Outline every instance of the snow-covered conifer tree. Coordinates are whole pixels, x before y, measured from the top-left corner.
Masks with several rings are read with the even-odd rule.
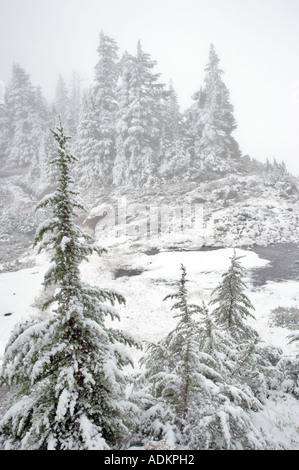
[[[106,35],[102,31],[100,35],[100,42],[97,50],[98,54],[98,61],[95,67],[95,75],[93,89],[94,102],[96,110],[95,116],[97,121],[97,127],[98,149],[99,153],[98,158],[98,173],[102,183],[109,184],[112,182],[112,172],[115,155],[115,115],[117,110],[116,91],[116,87],[119,76],[118,55],[118,47],[116,41]]]
[[[117,97],[118,109],[116,113],[116,153],[113,170],[113,184],[120,185],[129,183],[128,167],[130,158],[130,153],[124,144],[128,136],[129,122],[129,117],[130,113],[129,109],[130,99],[130,94],[131,64],[134,59],[128,52],[125,52],[120,61],[120,76],[121,74],[120,84],[117,88]]]
[[[171,82],[163,100],[162,101],[161,124],[161,138],[160,159],[158,167],[158,174],[167,181],[174,181],[177,179],[182,180],[182,174],[185,179],[190,177],[190,160],[189,155],[185,148],[185,138],[183,132],[182,116],[180,110],[176,93],[172,83]]]
[[[90,244],[92,238],[74,224],[75,211],[83,209],[76,199],[77,194],[72,188],[72,180],[69,167],[76,159],[67,149],[67,140],[61,124],[53,134],[57,144],[57,156],[50,162],[58,167],[59,177],[56,192],[41,201],[37,207],[51,209],[52,217],[43,223],[37,232],[35,242],[39,244],[39,249],[51,248],[51,265],[44,279],[44,286],[56,285],[57,289],[46,305],[54,305],[53,313],[43,321],[29,322],[17,326],[9,341],[5,352],[1,380],[9,386],[16,385],[18,394],[14,403],[1,420],[0,425],[1,444],[6,449],[66,449],[75,450],[120,448],[127,437],[131,404],[126,398],[126,378],[122,371],[123,367],[133,363],[123,345],[138,345],[131,335],[105,325],[105,317],[119,318],[113,306],[116,302],[125,303],[124,299],[118,292],[87,285],[80,278],[80,265],[94,250],[100,253],[104,251]]]
[[[77,135],[80,112],[82,97],[82,82],[83,80],[79,73],[73,70],[70,86],[69,99],[68,123],[70,133],[73,137]]]
[[[235,249],[233,255],[230,259],[231,263],[229,269],[222,276],[222,281],[217,288],[213,291],[212,296],[211,304],[216,306],[213,312],[216,324],[224,329],[228,330],[230,334],[236,341],[241,342],[244,340],[256,340],[257,334],[254,329],[249,326],[245,321],[249,318],[255,318],[251,311],[255,309],[245,293],[246,286],[243,280],[244,276],[244,269],[239,261],[242,257],[237,255]]]
[[[7,89],[6,98],[7,109],[9,122],[9,132],[10,136],[8,160],[7,163],[9,167],[19,167],[28,165],[34,153],[34,146],[30,134],[31,130],[30,115],[33,109],[34,93],[29,75],[26,74],[24,69],[17,64],[13,64],[12,77]]]
[[[55,116],[60,116],[60,117],[63,122],[67,122],[69,115],[68,117],[69,111],[69,92],[68,87],[64,78],[62,74],[58,75],[57,83],[55,91],[54,108]]]
[[[216,325],[207,307],[203,304],[200,314],[201,333],[199,340],[199,348],[202,355],[206,355],[204,362],[215,370],[219,375],[216,381],[217,391],[213,398],[213,403],[209,402],[207,408],[199,400],[198,407],[202,407],[201,412],[191,415],[183,433],[185,441],[191,448],[220,449],[266,449],[275,448],[276,444],[271,437],[263,434],[252,422],[253,413],[261,409],[261,404],[255,397],[250,387],[234,375],[235,361],[235,346],[231,337],[227,336],[226,332]]]
[[[273,374],[273,368],[270,363],[265,359],[263,351],[260,345],[260,338],[258,333],[253,327],[249,325],[248,320],[255,318],[251,311],[255,309],[245,292],[246,286],[244,282],[244,269],[240,262],[241,256],[237,256],[235,249],[234,251],[229,268],[222,276],[222,281],[212,294],[211,305],[215,306],[212,315],[217,326],[225,332],[232,345],[234,360],[235,364],[231,372],[234,377],[238,378],[239,382],[247,383],[255,395],[260,398],[266,395],[267,391],[267,376]]]
[[[51,134],[50,130],[42,132],[39,137],[40,144],[36,156],[33,160],[30,166],[28,174],[28,183],[30,182],[30,178],[36,171],[38,175],[37,187],[35,188],[38,194],[42,193],[50,188],[52,189],[52,191],[56,188],[58,181],[58,171],[56,166],[50,164],[50,160],[51,161],[56,150],[55,143]],[[35,170],[34,164],[36,164],[37,170]]]
[[[195,166],[199,169],[206,169],[209,171],[218,172],[229,171],[233,169],[235,160],[241,156],[238,144],[231,134],[236,128],[236,122],[233,113],[233,107],[230,101],[229,92],[222,79],[223,72],[219,67],[219,59],[216,53],[213,45],[211,44],[209,54],[209,61],[205,69],[204,85],[199,92],[194,95],[195,102],[191,109],[192,119],[192,126],[194,137],[194,144],[196,156]]]
[[[43,97],[41,89],[38,86],[34,91],[34,105],[30,116],[31,124],[31,138],[35,144],[33,154],[31,158],[26,179],[26,183],[32,187],[33,180],[37,184],[36,191],[44,189],[44,183],[49,184],[49,180],[44,178],[45,174],[44,172],[45,154],[53,150],[53,145],[46,146],[47,137],[46,137],[49,127],[51,124],[51,116],[48,104],[45,98]],[[47,170],[49,167],[50,158],[48,158],[47,165]]]
[[[43,129],[41,114],[41,104],[42,96],[40,90],[33,87],[29,76],[20,65],[14,63],[12,73],[12,78],[7,88],[6,99],[6,105],[9,133],[9,142],[7,154],[7,166],[16,168],[23,167],[28,167],[34,160],[39,148],[40,142],[41,129]]]
[[[144,412],[142,416],[143,431],[157,438],[168,438],[180,448],[199,449],[261,449],[265,443],[264,439],[253,425],[247,410],[258,409],[258,403],[249,389],[240,386],[234,381],[227,381],[228,374],[233,366],[231,345],[222,333],[213,323],[205,306],[201,307],[188,303],[187,279],[185,267],[181,266],[182,273],[178,291],[164,298],[176,300],[173,307],[178,313],[179,322],[176,327],[167,337],[156,344],[150,345],[142,362],[145,366],[143,380],[146,385],[142,390],[142,397]],[[200,322],[193,318],[195,314],[199,314]]]
[[[161,132],[161,125],[160,121],[162,105],[162,98],[165,94],[164,85],[158,82],[159,74],[153,73],[156,62],[151,59],[149,54],[144,52],[138,41],[136,58],[126,53],[122,62],[123,69],[122,80],[118,93],[119,110],[118,110],[116,126],[117,131],[116,164],[114,183],[131,183],[139,185],[152,181],[156,174],[159,163],[157,155],[160,155]]]
[[[197,159],[199,159],[199,145],[202,134],[203,126],[201,120],[201,114],[202,116],[205,100],[205,95],[202,86],[199,91],[195,92],[192,96],[192,99],[194,102],[190,108],[185,111],[186,133],[189,142],[189,146],[192,147],[193,152],[197,154]],[[199,166],[199,163],[196,159],[197,166]]]
[[[86,90],[83,95],[80,111],[77,136],[75,144],[75,152],[81,157],[75,169],[75,172],[81,184],[85,187],[89,187],[95,183],[97,163],[96,165],[98,152],[97,151],[97,139],[94,130],[94,124],[95,120],[94,116],[95,112],[95,106],[91,90]]]
[[[287,198],[298,193],[297,183],[295,176],[291,175],[288,171],[284,162],[283,161],[279,163],[274,157],[272,163],[266,161],[266,168],[264,169],[265,177],[265,184],[270,186],[274,188],[278,191],[279,195]]]
[[[115,41],[101,32],[99,45],[97,50],[98,54],[98,61],[95,67],[95,77],[89,95],[84,97],[83,109],[78,127],[78,132],[76,150],[78,154],[82,156],[82,160],[79,162],[82,183],[86,185],[96,184],[103,184],[108,185],[112,183],[112,177],[115,154],[115,115],[117,110],[116,91],[116,87],[119,75],[118,58],[118,47]]]

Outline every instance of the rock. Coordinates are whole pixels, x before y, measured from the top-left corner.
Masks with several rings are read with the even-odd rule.
[[[226,197],[226,199],[235,199],[238,195],[238,194],[235,190],[231,189],[230,189]]]

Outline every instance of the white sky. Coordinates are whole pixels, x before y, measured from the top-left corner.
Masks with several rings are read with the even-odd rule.
[[[52,100],[59,73],[63,73],[66,80],[70,79],[72,71],[76,69],[86,80],[86,85],[92,80],[97,57],[98,40],[101,29],[117,41],[121,53],[125,50],[135,54],[137,41],[141,39],[143,48],[159,63],[155,71],[162,73],[161,80],[167,83],[171,78],[183,110],[191,104],[191,96],[201,86],[208,57],[209,44],[213,42],[225,73],[224,80],[230,91],[238,126],[235,136],[239,142],[242,152],[264,161],[267,157],[271,160],[275,156],[278,161],[284,160],[290,170],[297,176],[299,172],[299,0],[0,0],[0,81],[7,83],[11,75],[12,62],[18,62],[30,75],[34,85],[40,85],[46,97]]]

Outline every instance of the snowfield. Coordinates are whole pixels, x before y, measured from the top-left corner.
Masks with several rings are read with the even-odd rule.
[[[299,450],[299,390],[298,377],[299,341],[289,341],[299,336],[299,178],[289,173],[284,162],[260,161],[242,151],[232,134],[238,126],[214,45],[210,45],[202,86],[190,95],[193,103],[182,111],[174,86],[160,83],[160,74],[153,71],[157,63],[138,41],[135,53],[122,52],[114,39],[100,31],[94,80],[86,89],[80,74],[74,73],[69,87],[60,74],[53,102],[49,102],[20,65],[13,63],[11,80],[5,88],[5,102],[0,103],[0,365],[4,364],[1,377],[9,385],[11,377],[25,384],[23,400],[1,419],[0,447],[8,448],[89,449],[124,448],[151,439],[166,437],[165,448],[262,448]],[[23,331],[4,353],[16,323],[33,319],[37,320]],[[152,347],[143,382],[140,372],[141,345]],[[214,291],[231,265],[232,270],[213,300],[216,329],[208,312]],[[9,405],[10,396],[5,384],[0,390],[0,417]],[[128,412],[126,399],[132,389],[136,393]],[[264,399],[262,410],[248,417],[247,410],[259,410],[258,399]],[[243,274],[239,259],[245,270],[246,296],[243,292]],[[245,317],[258,335],[242,322]],[[34,238],[42,254],[32,248]],[[124,380],[117,367],[126,368]],[[259,335],[262,344],[254,350]],[[136,368],[132,368],[128,352],[132,357]],[[131,349],[122,353],[121,344]],[[101,320],[108,312],[107,325]],[[108,250],[100,258],[101,247]],[[58,307],[53,317],[53,301]],[[113,306],[102,306],[103,299]],[[166,339],[158,345],[151,344]]]
[[[150,254],[121,250],[114,248],[100,258],[93,254],[88,263],[84,262],[81,267],[82,278],[92,285],[116,289],[126,298],[126,306],[117,307],[121,317],[120,327],[124,330],[128,331],[145,345],[149,342],[154,342],[167,335],[177,322],[167,301],[163,302],[163,298],[174,291],[180,275],[180,267],[183,263],[187,270],[190,301],[199,303],[203,300],[208,303],[213,289],[220,283],[222,273],[227,270],[233,250],[228,248],[206,251],[168,251]],[[294,356],[299,353],[296,343],[288,344],[287,336],[292,332],[286,328],[270,326],[269,321],[271,310],[279,306],[299,306],[299,280],[292,280],[284,282],[269,282],[261,286],[253,286],[250,275],[252,269],[261,269],[269,264],[268,260],[260,258],[256,253],[247,249],[237,249],[237,254],[244,256],[242,263],[247,271],[247,294],[254,306],[256,320],[249,320],[258,332],[264,344],[270,344],[281,348],[286,356]],[[38,255],[33,251],[28,253],[20,262],[34,262],[34,266],[14,272],[1,272],[0,278],[0,358],[4,351],[5,345],[16,322],[38,314],[37,305],[33,306],[42,292],[43,277],[49,266],[48,255]],[[271,434],[277,440],[283,443],[287,449],[299,449],[299,401],[289,395],[287,399],[274,392],[266,403],[263,411],[253,414],[255,424]],[[131,350],[136,370],[142,352]],[[123,271],[117,271],[121,266]]]

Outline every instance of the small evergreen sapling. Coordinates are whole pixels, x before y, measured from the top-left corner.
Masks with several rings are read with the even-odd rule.
[[[258,334],[245,322],[249,317],[254,319],[254,315],[250,311],[255,309],[249,299],[244,292],[246,286],[243,280],[244,274],[244,270],[239,261],[242,257],[237,255],[234,249],[229,270],[222,275],[222,281],[217,288],[213,291],[212,296],[211,305],[217,305],[213,311],[213,316],[217,325],[228,331],[234,340],[240,343],[244,341],[254,341]]]
[[[148,348],[147,355],[142,361],[145,366],[143,381],[150,386],[144,386],[143,393],[146,397],[142,422],[149,435],[159,439],[165,438],[180,448],[199,449],[259,449],[267,445],[265,439],[253,425],[248,410],[258,408],[258,403],[249,389],[228,377],[234,365],[230,342],[224,333],[214,323],[205,305],[201,307],[188,303],[186,268],[181,266],[182,273],[178,292],[169,295],[164,299],[175,299],[172,308],[179,312],[176,316],[180,319],[175,329],[164,339]],[[200,314],[200,321],[194,321],[194,314]]]
[[[108,315],[113,319],[119,318],[113,306],[116,302],[124,303],[125,299],[117,292],[87,285],[81,281],[79,266],[95,249],[99,254],[103,251],[91,245],[91,237],[83,232],[74,223],[76,209],[82,209],[76,198],[77,193],[71,189],[70,165],[76,160],[67,150],[67,141],[61,124],[53,134],[58,146],[58,156],[51,162],[58,167],[59,178],[56,192],[42,201],[37,207],[51,207],[53,216],[38,229],[35,242],[40,244],[39,249],[51,248],[52,263],[44,279],[44,286],[56,284],[59,288],[46,305],[55,303],[54,313],[42,322],[29,322],[17,326],[6,347],[1,380],[9,386],[16,384],[19,394],[14,405],[9,409],[0,422],[1,445],[7,449],[67,449],[74,450],[119,448],[129,434],[127,423],[133,406],[125,397],[127,381],[122,368],[133,363],[122,345],[139,345],[129,334],[105,326],[105,319]]]
[[[232,346],[232,358],[230,375],[241,383],[248,385],[256,397],[261,400],[267,396],[267,391],[273,381],[273,377],[274,371],[273,367],[267,358],[267,351],[260,346],[260,338],[258,332],[251,326],[247,322],[248,319],[255,319],[254,315],[250,312],[255,309],[245,293],[246,286],[244,282],[244,269],[240,262],[241,256],[237,256],[236,251],[234,250],[229,269],[222,276],[222,281],[212,294],[211,305],[216,305],[212,313],[215,323],[226,335]]]

